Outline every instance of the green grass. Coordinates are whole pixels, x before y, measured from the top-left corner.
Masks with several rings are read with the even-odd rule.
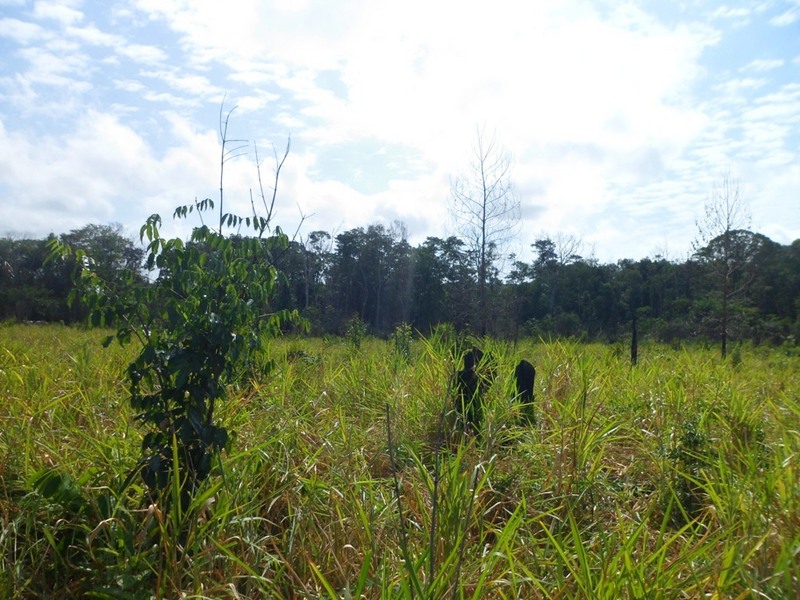
[[[743,347],[736,361],[720,362],[717,349],[641,345],[639,365],[632,369],[619,349],[599,344],[486,342],[502,374],[487,396],[486,426],[480,440],[453,434],[448,383],[455,368],[451,348],[440,339],[414,341],[409,346],[366,338],[358,349],[346,340],[276,340],[268,348],[275,367],[234,389],[217,414],[233,434],[231,447],[186,514],[166,514],[147,502],[139,480],[123,491],[123,484],[138,457],[141,439],[127,401],[123,373],[134,349],[100,348],[103,333],[56,326],[0,326],[0,562],[1,598],[692,598],[783,598],[800,596],[800,370],[797,358],[777,349]],[[511,398],[513,364],[524,356],[537,365],[536,427],[521,427]]]

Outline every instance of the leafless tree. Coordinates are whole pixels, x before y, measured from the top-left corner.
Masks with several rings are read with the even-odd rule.
[[[511,176],[512,158],[508,151],[497,142],[495,135],[488,137],[482,128],[478,128],[473,146],[471,159],[466,171],[451,181],[450,210],[457,231],[467,244],[475,259],[478,289],[480,334],[486,334],[488,313],[487,283],[490,270],[495,258],[504,254],[504,249],[517,233],[520,221],[520,202],[515,193]]]
[[[749,258],[748,241],[751,237],[746,230],[750,227],[751,219],[748,206],[742,195],[739,182],[728,173],[723,177],[722,182],[714,186],[711,196],[705,204],[703,217],[697,221],[698,237],[693,244],[694,254],[696,258],[710,267],[719,285],[721,304],[721,354],[724,359],[727,354],[727,343],[729,335],[730,302],[748,283],[746,279],[739,277]]]
[[[254,141],[254,150],[259,189],[259,196],[263,203],[266,216],[265,219],[265,226],[260,228],[260,235],[263,235],[265,229],[269,230],[269,224],[272,220],[278,186],[281,170],[289,154],[291,145],[291,138],[289,137],[282,157],[279,156],[273,144],[273,152],[275,164],[273,185],[271,189],[271,196],[268,200],[265,194],[262,180],[261,167],[261,162],[259,158],[257,146]],[[250,199],[254,217],[257,218],[257,212],[255,208],[252,191],[251,190]],[[301,223],[305,220],[306,216],[301,212]]]

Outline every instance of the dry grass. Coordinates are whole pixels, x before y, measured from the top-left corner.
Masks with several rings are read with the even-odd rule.
[[[537,365],[537,427],[520,428],[504,374],[487,395],[487,425],[480,439],[440,434],[441,409],[449,407],[448,382],[455,365],[452,349],[440,339],[414,341],[408,361],[388,342],[366,339],[358,351],[343,340],[278,340],[267,350],[275,368],[232,390],[218,416],[234,434],[230,449],[187,515],[164,515],[144,501],[138,484],[122,492],[122,484],[138,456],[140,439],[127,402],[122,375],[130,356],[127,350],[100,348],[101,334],[62,327],[13,325],[0,327],[0,511],[2,515],[0,596],[11,598],[93,597],[100,598],[563,598],[800,597],[800,472],[800,373],[797,356],[785,350],[744,347],[738,364],[720,362],[715,350],[641,345],[639,365],[632,369],[613,347],[566,342],[506,344],[486,342],[506,375],[523,356]],[[189,523],[190,534],[181,547],[172,534]],[[392,437],[391,454],[387,441],[387,406]]]

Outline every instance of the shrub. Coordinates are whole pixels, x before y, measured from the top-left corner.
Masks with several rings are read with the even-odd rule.
[[[263,338],[279,335],[284,324],[301,321],[296,311],[270,311],[270,302],[279,273],[275,266],[276,255],[287,247],[288,240],[278,227],[270,237],[227,236],[204,225],[194,229],[187,244],[179,238],[165,239],[160,234],[161,217],[155,213],[141,227],[140,238],[148,240],[146,267],[157,275],[152,283],[142,284],[130,280],[120,287],[103,279],[89,256],[53,241],[52,251],[63,256],[73,255],[80,266],[72,300],[79,299],[89,308],[91,324],[101,326],[113,323],[117,332],[105,339],[104,346],[116,339],[121,345],[136,340],[141,350],[126,370],[131,404],[145,431],[140,462],[132,474],[140,473],[152,494],[161,498],[165,507],[178,501],[185,511],[198,484],[210,475],[213,460],[228,443],[228,431],[214,420],[216,404],[225,399],[227,385],[237,380],[261,346]],[[225,215],[220,221],[230,226],[253,225],[258,233],[264,233],[264,221]],[[197,208],[198,212],[214,207],[210,199],[195,205],[176,209],[174,216],[181,219]]]

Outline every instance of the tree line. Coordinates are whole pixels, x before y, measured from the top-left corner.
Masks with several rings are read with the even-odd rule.
[[[504,273],[498,268],[498,253],[489,248],[484,256],[476,256],[475,249],[458,237],[431,237],[413,247],[401,222],[388,226],[373,224],[335,234],[317,230],[291,241],[274,263],[280,274],[270,310],[296,309],[306,318],[314,335],[344,334],[356,319],[373,335],[386,336],[404,322],[425,334],[445,322],[462,331],[486,333],[506,338],[566,336],[614,342],[627,336],[635,317],[640,335],[667,342],[692,339],[718,340],[722,337],[759,343],[795,343],[800,337],[800,239],[784,246],[750,230],[734,230],[715,237],[681,262],[660,257],[604,263],[581,254],[579,240],[559,235],[541,237],[532,244],[533,258],[530,262],[512,259]],[[56,236],[40,239],[0,239],[0,320],[80,322],[87,314],[81,306],[68,301],[76,265],[65,260],[49,260],[49,245]],[[151,285],[143,260],[146,253],[139,243],[124,236],[120,225],[88,225],[56,238],[83,251],[106,283],[131,282],[122,274],[135,272],[135,285]]]

